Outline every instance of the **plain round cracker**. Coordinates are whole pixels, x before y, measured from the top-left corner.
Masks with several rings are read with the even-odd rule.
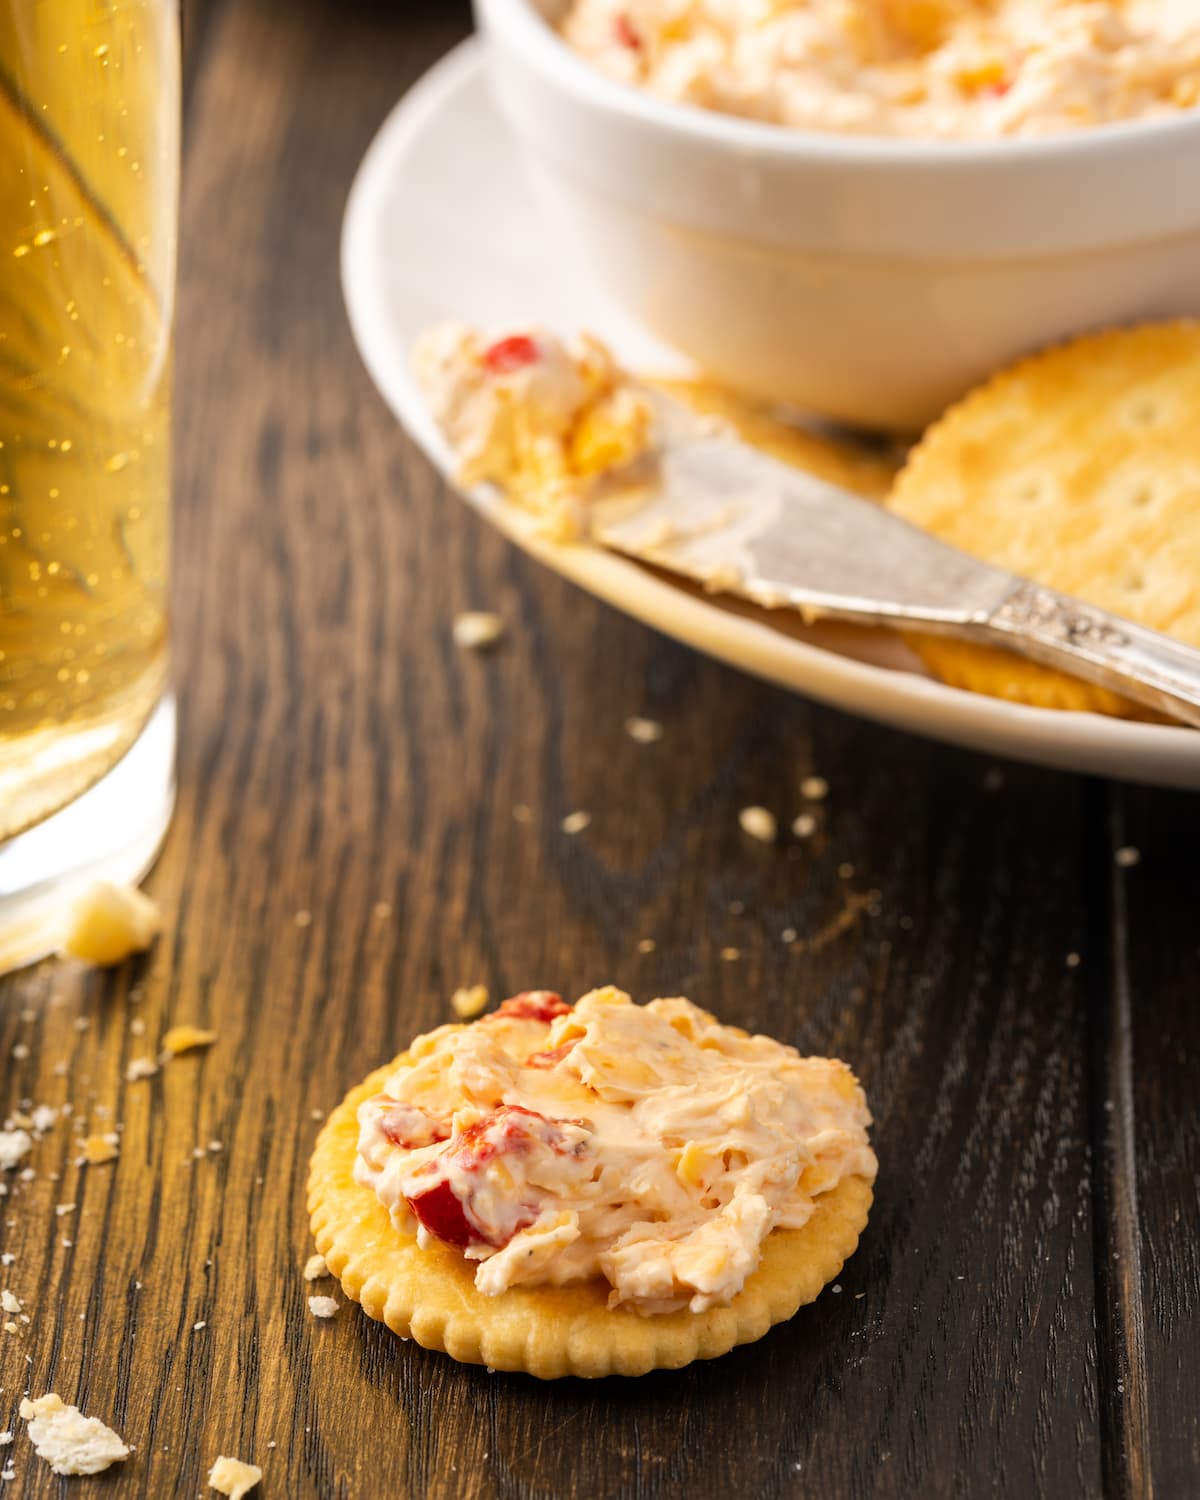
[[[966,552],[1200,647],[1200,322],[1182,321],[1093,334],[1033,356],[1000,373],[954,406],[926,432],[897,479],[887,504],[900,515]],[[1034,705],[1146,717],[1147,712],[1113,694],[998,650],[921,635],[912,642],[935,675],[953,685]]]
[[[414,1236],[398,1232],[372,1189],[353,1181],[360,1103],[379,1091],[408,1055],[404,1054],[357,1086],[330,1115],[318,1137],[309,1168],[308,1205],[315,1244],[348,1296],[396,1333],[463,1362],[540,1377],[638,1375],[660,1368],[677,1368],[755,1340],[815,1298],[855,1250],[872,1202],[872,1188],[862,1176],[851,1176],[817,1198],[814,1213],[802,1230],[773,1230],[764,1243],[761,1263],[732,1304],[697,1314],[686,1311],[646,1316],[627,1308],[608,1308],[609,1283],[600,1279],[563,1287],[514,1287],[493,1298],[474,1287],[474,1265],[452,1248],[437,1244],[421,1250]]]

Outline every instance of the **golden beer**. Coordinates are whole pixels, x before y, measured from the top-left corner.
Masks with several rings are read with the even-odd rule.
[[[171,0],[0,0],[0,840],[10,838],[73,800],[114,765],[136,739],[165,689],[166,585],[170,480],[169,422],[178,169],[178,21]]]

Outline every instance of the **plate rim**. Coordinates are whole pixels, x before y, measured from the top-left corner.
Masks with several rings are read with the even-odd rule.
[[[1080,712],[1035,708],[957,688],[895,668],[874,665],[792,637],[762,620],[743,616],[690,593],[632,561],[586,544],[562,545],[536,536],[533,521],[484,485],[463,489],[454,480],[454,457],[439,432],[409,370],[406,345],[390,325],[382,279],[374,274],[380,255],[382,215],[404,161],[459,95],[487,89],[483,43],[472,35],[436,62],[394,105],[373,138],[356,173],[344,211],[340,250],[342,291],[352,334],[370,378],[392,413],[455,492],[512,541],[555,572],[639,621],[718,660],[832,707],[895,728],[988,754],[1073,772],[1200,791],[1200,758],[1195,730]]]

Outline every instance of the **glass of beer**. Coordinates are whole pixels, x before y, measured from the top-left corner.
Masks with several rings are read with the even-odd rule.
[[[153,859],[169,820],[173,797],[174,712],[167,676],[167,598],[172,340],[179,162],[179,29],[177,0],[0,0],[0,971],[53,948],[73,890],[92,878],[136,881]]]

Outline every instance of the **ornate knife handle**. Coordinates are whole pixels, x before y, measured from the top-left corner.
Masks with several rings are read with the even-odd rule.
[[[1020,580],[983,622],[986,635],[999,635],[1003,645],[1043,664],[1087,680],[1200,728],[1200,650],[1179,644],[1168,637],[1044,587]]]

